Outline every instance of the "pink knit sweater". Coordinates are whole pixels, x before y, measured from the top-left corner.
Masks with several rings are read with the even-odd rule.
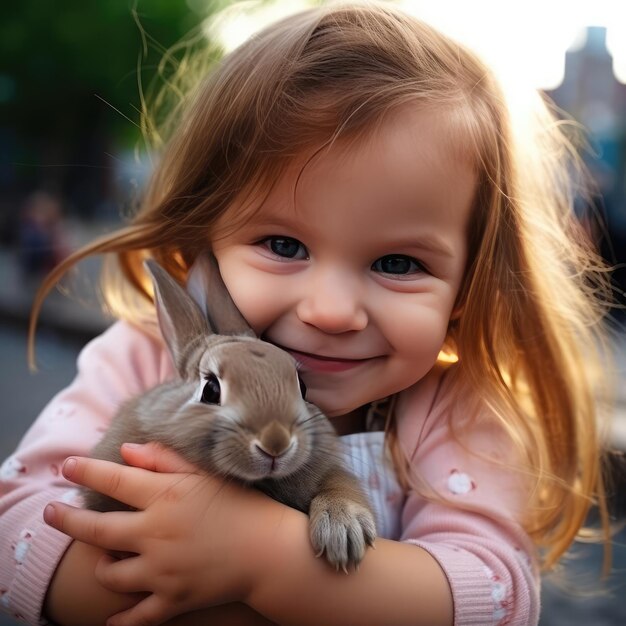
[[[484,460],[485,456],[510,461],[512,452],[504,437],[488,419],[463,434],[463,447],[450,436],[445,420],[447,375],[437,367],[430,374],[400,396],[397,412],[399,438],[417,475],[450,505],[428,501],[414,493],[401,494],[389,463],[385,463],[381,433],[365,433],[343,437],[348,460],[365,459],[360,472],[377,510],[381,536],[415,544],[428,551],[443,568],[453,592],[455,625],[532,625],[538,622],[539,586],[535,549],[518,523],[527,503],[527,489],[514,472],[509,472]],[[48,586],[57,565],[69,543],[69,538],[43,523],[42,510],[50,500],[79,501],[76,490],[60,475],[59,469],[67,455],[87,455],[107,427],[122,401],[174,376],[170,358],[160,341],[120,321],[85,347],[78,360],[78,375],[71,385],[54,397],[26,434],[16,451],[0,467],[0,609],[31,624],[42,623],[42,604]],[[469,454],[465,446],[480,454]]]

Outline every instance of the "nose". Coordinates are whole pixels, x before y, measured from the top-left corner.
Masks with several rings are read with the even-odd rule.
[[[256,449],[264,455],[268,456],[273,459],[277,458],[287,453],[293,447],[295,440],[285,425],[274,420],[263,428],[258,437],[254,442]]]
[[[363,299],[362,288],[357,279],[351,276],[346,272],[331,268],[317,271],[303,286],[305,294],[299,302],[296,310],[298,317],[301,321],[329,334],[337,334],[352,331],[362,330],[367,326],[368,318]]]

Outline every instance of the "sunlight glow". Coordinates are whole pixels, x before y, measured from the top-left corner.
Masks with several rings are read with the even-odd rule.
[[[626,2],[611,0],[526,0],[522,2],[504,2],[500,0],[473,0],[469,2],[461,0],[400,0],[397,4],[413,15],[424,19],[439,29],[471,47],[484,57],[502,75],[528,81],[538,89],[554,89],[560,85],[564,77],[565,52],[572,47],[581,47],[584,43],[584,31],[587,26],[603,26],[607,28],[607,46],[614,59],[615,78],[626,83]]]
[[[219,13],[205,25],[205,31],[208,36],[219,42],[226,53],[230,52],[267,25],[289,15],[310,7],[315,3],[304,0],[277,0],[273,2],[264,2],[260,0],[246,0],[233,3]]]
[[[455,363],[459,361],[459,358],[457,354],[443,350],[441,350],[436,360],[441,363]]]
[[[504,77],[532,84],[535,88],[554,89],[563,81],[567,48],[580,47],[584,40],[581,36],[586,26],[603,26],[607,28],[607,47],[612,55],[615,77],[626,84],[626,3],[622,0],[527,0],[515,2],[499,0],[398,0],[394,2],[408,12],[424,20],[477,51]],[[307,7],[321,3],[308,0],[277,0],[273,2],[249,0],[233,3],[205,26],[207,34],[218,41],[227,53],[269,23]]]

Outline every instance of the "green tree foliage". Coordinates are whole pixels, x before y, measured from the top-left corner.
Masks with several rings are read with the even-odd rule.
[[[42,168],[80,161],[83,167],[99,167],[108,147],[131,147],[139,141],[140,88],[144,91],[157,74],[156,70],[163,53],[200,25],[202,19],[225,4],[223,0],[22,0],[3,3],[0,22],[0,138],[4,163],[12,172],[3,174],[4,182],[22,188],[40,184]],[[78,173],[65,170],[65,176],[76,177]],[[61,182],[55,186],[63,192],[66,186]]]

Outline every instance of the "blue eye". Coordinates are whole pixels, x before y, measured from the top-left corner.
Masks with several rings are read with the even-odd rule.
[[[424,267],[417,261],[413,258],[405,255],[387,255],[376,260],[372,265],[371,269],[377,272],[394,275],[404,275],[413,274],[424,271]]]
[[[297,240],[295,238],[274,236],[266,238],[263,242],[269,249],[273,253],[279,257],[293,259],[308,259],[308,254],[305,247]]]

